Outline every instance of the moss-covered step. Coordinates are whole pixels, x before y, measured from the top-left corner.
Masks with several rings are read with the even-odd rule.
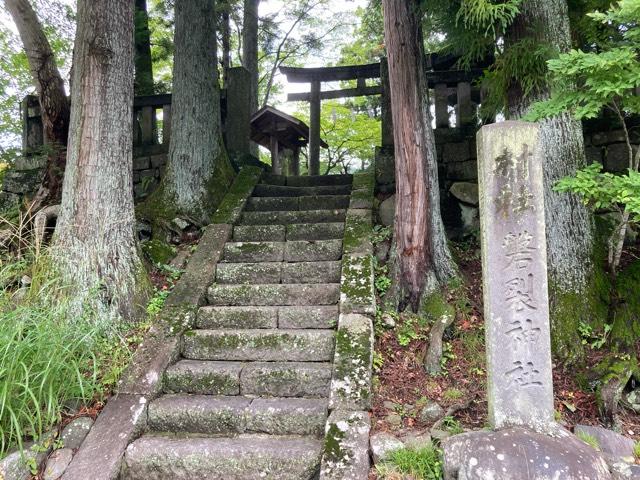
[[[218,263],[216,273],[216,282],[220,284],[266,284],[281,283],[282,275],[283,262],[263,262],[261,263]]]
[[[272,328],[297,329],[333,329],[337,325],[339,313],[337,304],[332,306],[263,306],[259,307],[253,306],[208,306],[200,308],[197,315],[196,327],[202,329],[255,329]]]
[[[183,393],[217,395],[240,395],[240,375],[244,364],[240,362],[219,362],[192,360],[183,359],[168,368],[164,374],[163,384],[165,393]]]
[[[192,433],[197,434],[223,434],[262,433],[278,435],[303,435],[322,436],[328,412],[326,399],[289,398],[272,398],[266,399],[237,396],[179,395],[165,395],[151,402],[148,411],[148,426],[152,431],[176,434]]]
[[[263,262],[281,262],[284,257],[284,252],[285,244],[282,242],[227,242],[224,247],[223,253],[222,262],[233,262],[250,263]]]
[[[339,314],[339,307],[335,305],[333,306],[297,306],[279,307],[278,312],[278,324],[279,328],[288,329],[333,329],[337,325]]]
[[[217,306],[267,306],[272,305],[276,306],[299,305],[303,306],[322,305],[331,305],[337,303],[339,298],[339,284],[275,284],[253,285],[229,285],[213,284],[208,291],[208,300],[210,305]]]
[[[306,283],[310,284],[317,283],[336,283],[340,282],[341,268],[341,261],[313,261],[309,262],[282,263],[282,273],[281,282],[287,284]]]
[[[246,212],[242,214],[239,223],[241,225],[271,225],[275,224],[284,225],[304,223],[335,223],[344,221],[346,214],[346,210],[342,209],[334,210],[317,210],[268,212]]]
[[[280,329],[276,330],[197,330],[188,332],[184,335],[182,353],[185,358],[199,360],[246,361],[301,361],[324,362],[333,360],[335,332],[330,330],[297,330]]]
[[[282,197],[253,197],[249,198],[245,207],[245,211],[294,211],[299,210],[299,201],[298,197],[284,196]]]
[[[238,225],[233,228],[233,241],[238,242],[261,242],[266,241],[281,242],[286,240],[286,225]]]
[[[299,210],[337,209],[345,209],[349,207],[350,201],[350,195],[315,195],[313,196],[303,196],[299,198]]]
[[[351,191],[351,185],[335,185],[311,187],[300,187],[260,184],[255,187],[253,194],[254,197],[280,197],[287,196],[294,197],[318,195],[349,195]]]
[[[329,389],[332,373],[331,363],[295,362],[253,362],[246,363],[240,375],[241,393],[245,395],[280,397],[307,397],[326,398],[329,393]]]
[[[344,235],[344,222],[338,222],[336,223],[318,223],[292,224],[286,225],[286,239],[290,241],[301,240],[319,240],[342,239]]]
[[[341,259],[342,255],[342,240],[338,239],[332,240],[291,241],[286,242],[284,254],[284,260],[287,262],[301,262],[336,261]]]
[[[353,175],[306,175],[304,176],[290,176],[286,177],[286,185],[289,186],[299,187],[316,186],[341,185],[351,185],[353,180]]]
[[[312,437],[287,437],[244,435],[232,438],[184,437],[180,438],[149,435],[145,435],[128,446],[124,459],[121,480],[189,480],[196,479],[219,480],[248,480],[253,479],[276,480],[311,480],[317,477],[317,472],[323,447],[322,441]]]

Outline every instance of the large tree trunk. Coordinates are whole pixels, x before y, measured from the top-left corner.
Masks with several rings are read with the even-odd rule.
[[[221,20],[222,51],[223,85],[226,87],[228,83],[228,72],[231,66],[231,37],[230,14],[231,4],[230,6],[229,0],[225,0],[222,5]]]
[[[431,294],[437,286],[444,284],[455,275],[457,270],[449,252],[440,212],[435,141],[430,119],[427,83],[422,42],[421,19],[418,1],[383,0],[385,40],[387,48],[395,147],[396,196],[396,213],[394,231],[396,246],[396,259],[399,270],[399,286],[400,302],[409,304],[416,310],[425,294]]]
[[[152,61],[150,39],[149,20],[146,0],[135,0],[135,75],[134,90],[136,95],[150,95],[154,94],[153,66]]]
[[[574,357],[581,350],[575,346],[580,344],[576,322],[581,319],[588,319],[596,315],[598,299],[594,277],[594,237],[592,216],[577,196],[555,192],[553,187],[563,177],[572,175],[586,164],[582,126],[567,113],[540,122],[540,140],[544,150],[544,168],[545,204],[552,332],[555,353],[564,358]],[[507,33],[506,45],[531,37],[562,52],[568,51],[571,47],[568,12],[566,0],[526,0],[520,5],[521,12]],[[548,98],[549,87],[528,96],[523,95],[522,87],[514,81],[508,93],[510,118],[521,118],[535,101]]]
[[[141,301],[139,294],[146,286],[144,272],[137,248],[132,190],[132,112],[133,90],[133,0],[78,0],[78,19],[74,55],[72,106],[67,164],[60,215],[54,241],[54,254],[65,281],[71,288],[78,302],[93,301],[107,314],[130,316]]]
[[[251,114],[255,113],[258,109],[258,90],[259,76],[258,53],[258,35],[259,19],[258,12],[260,0],[244,0],[243,26],[242,35],[242,64],[250,73],[250,107]],[[256,157],[258,154],[258,145],[252,142],[251,147],[252,152]]]
[[[64,88],[64,82],[57,68],[53,52],[35,12],[28,0],[5,0],[6,7],[12,16],[16,25],[22,40],[35,86],[38,93],[45,136],[48,143],[54,146],[54,150],[49,154],[45,176],[41,187],[36,196],[38,206],[46,202],[55,201],[59,198],[65,166],[65,155],[62,151],[67,144],[70,110],[69,102],[66,96]]]
[[[145,203],[145,209],[153,209],[157,213],[151,216],[173,219],[173,215],[184,215],[197,223],[207,224],[231,182],[234,173],[222,144],[219,92],[216,62],[216,42],[213,0],[177,0],[175,6],[175,47],[173,75],[172,124],[167,171],[158,189]]]

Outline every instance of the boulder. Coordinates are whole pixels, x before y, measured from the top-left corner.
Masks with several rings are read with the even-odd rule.
[[[619,459],[624,459],[633,463],[635,442],[631,439],[615,432],[602,427],[582,425],[576,425],[573,432],[577,435],[581,433],[594,438],[597,442],[602,453],[608,456]]]
[[[443,442],[444,460],[444,480],[519,480],[523,479],[536,480],[560,479],[565,480],[608,480],[612,478],[606,463],[598,452],[565,430],[558,430],[553,437],[521,428],[516,427],[495,432],[485,431],[470,432],[454,436]]]
[[[73,458],[73,451],[69,448],[65,448],[54,451],[47,461],[43,476],[43,480],[57,480],[61,477]]]
[[[78,417],[70,422],[63,430],[60,438],[65,448],[68,448],[74,450],[80,447],[80,446],[84,440],[94,423],[94,420],[89,417]]]
[[[477,206],[479,205],[479,189],[477,183],[467,182],[457,182],[452,184],[450,188],[450,192],[454,197],[460,201],[470,205]]]
[[[433,445],[431,435],[427,432],[422,433],[410,433],[402,437],[401,440],[407,448],[417,450],[425,448],[432,447]]]
[[[420,412],[419,417],[422,422],[433,424],[445,415],[445,411],[440,405],[433,401],[429,401],[425,406],[421,408]]]
[[[382,202],[379,207],[378,214],[381,224],[385,226],[393,226],[395,217],[395,194],[394,194]]]
[[[391,453],[404,448],[404,444],[394,436],[385,432],[381,432],[372,435],[370,438],[370,447],[374,463],[378,463],[387,460]]]
[[[629,407],[636,413],[640,414],[640,388],[632,391],[627,394],[625,399]]]
[[[460,209],[460,213],[463,233],[467,234],[479,231],[480,226],[479,213],[479,209],[475,207],[471,207],[461,203],[459,205]]]

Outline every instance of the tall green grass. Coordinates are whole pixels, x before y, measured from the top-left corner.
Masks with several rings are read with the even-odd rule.
[[[120,336],[120,328],[99,318],[93,310],[85,307],[80,314],[70,295],[53,273],[45,251],[36,259],[23,256],[21,259],[0,257],[0,459],[15,446],[21,447],[25,441],[36,439],[58,422],[63,411],[71,405],[82,404],[102,395],[110,383],[114,383],[126,360],[128,352],[126,342]],[[33,276],[29,289],[16,290],[16,272],[26,272]]]

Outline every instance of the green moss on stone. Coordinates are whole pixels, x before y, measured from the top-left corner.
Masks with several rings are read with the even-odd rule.
[[[375,184],[375,175],[373,171],[369,170],[370,171],[359,172],[353,175],[353,179],[352,186],[353,190],[368,190],[371,194],[372,197]]]
[[[423,297],[421,305],[421,311],[426,318],[433,321],[437,321],[446,316],[455,316],[456,312],[454,307],[447,302],[443,293],[444,292],[438,291],[431,292]]]
[[[367,307],[375,304],[375,298],[373,282],[373,257],[370,255],[363,257],[355,257],[344,255],[342,263],[342,271],[341,294],[350,306],[363,306]]]
[[[141,245],[142,250],[146,257],[154,264],[166,264],[176,255],[176,248],[163,241],[158,239],[154,239],[143,243]]]
[[[372,250],[369,246],[372,226],[371,215],[362,215],[356,214],[350,211],[347,215],[344,231],[343,249],[346,254],[353,253],[367,253],[367,250]]]
[[[325,436],[324,453],[325,459],[335,463],[339,463],[345,460],[345,458],[349,452],[345,451],[342,446],[342,443],[345,437],[346,432],[341,431],[338,427],[336,423],[331,423]]]
[[[360,330],[356,331],[346,328],[340,328],[336,336],[336,345],[337,359],[335,365],[335,371],[334,384],[341,395],[347,397],[356,402],[368,400],[371,395],[369,382],[365,379],[371,368],[371,358],[372,352],[371,335],[368,330]]]
[[[247,199],[251,194],[255,186],[261,177],[262,171],[259,167],[248,166],[243,168],[237,176],[231,187],[214,215],[213,214],[212,223],[225,223],[232,224],[236,222],[242,210]]]
[[[632,347],[640,336],[640,289],[640,261],[636,261],[621,271],[616,280],[616,297],[615,309],[613,313],[613,325],[611,336],[614,346],[624,349]]]

